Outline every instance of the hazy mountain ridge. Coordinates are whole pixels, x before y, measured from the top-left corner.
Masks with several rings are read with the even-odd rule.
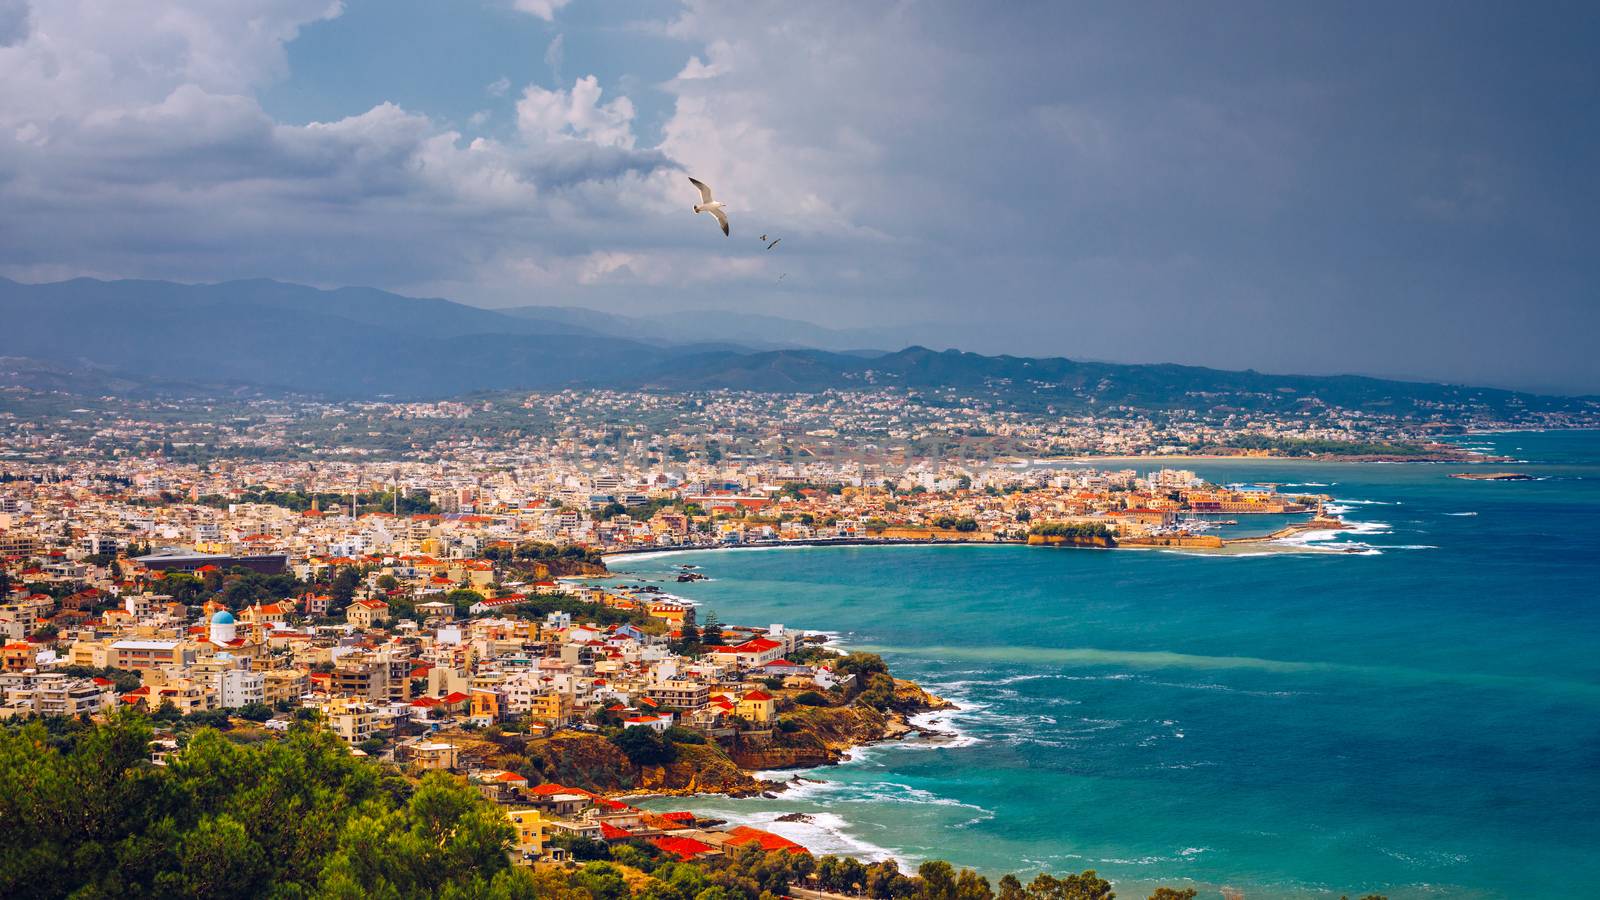
[[[569,307],[525,307],[497,312],[441,299],[410,298],[370,288],[327,290],[266,280],[190,285],[153,281],[76,280],[32,286],[0,279],[0,356],[27,358],[27,365],[0,368],[0,380],[55,390],[188,391],[203,385],[231,393],[249,387],[352,397],[437,398],[484,390],[597,386],[672,390],[719,389],[796,392],[897,386],[931,393],[948,388],[1041,412],[1107,411],[1115,408],[1295,411],[1316,404],[1424,416],[1441,404],[1505,413],[1596,408],[1594,399],[1549,397],[1504,390],[1347,376],[1273,375],[1167,364],[1137,365],[940,351],[914,346],[892,353],[797,349],[755,350],[732,335],[779,329],[785,341],[812,328],[844,343],[853,335],[776,317],[706,313],[629,317]]]
[[[664,389],[740,388],[769,391],[802,391],[893,386],[930,391],[948,387],[1000,396],[1020,408],[1060,412],[1106,410],[1120,405],[1148,410],[1194,408],[1287,411],[1319,404],[1372,411],[1380,410],[1424,416],[1436,404],[1470,405],[1498,413],[1565,410],[1597,405],[1593,398],[1550,397],[1501,389],[1418,382],[1405,382],[1351,375],[1280,375],[1169,364],[1124,364],[1074,361],[1070,359],[991,356],[953,350],[937,351],[917,346],[869,359],[822,351],[777,351],[748,354],[708,354],[677,362],[670,371],[651,372],[647,384]]]
[[[816,348],[841,352],[855,352],[860,348],[904,345],[906,340],[896,337],[891,329],[835,329],[800,320],[755,313],[708,310],[699,310],[631,316],[575,307],[541,306],[524,306],[501,309],[505,314],[521,318],[563,322],[641,341],[686,344],[710,342],[733,342],[757,350],[798,349]]]

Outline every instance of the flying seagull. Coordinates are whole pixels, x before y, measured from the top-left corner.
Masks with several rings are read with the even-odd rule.
[[[781,242],[782,238],[777,238],[767,245],[766,249],[770,251],[772,249],[780,242]]]
[[[693,207],[694,213],[709,212],[718,221],[725,236],[729,236],[730,232],[728,219],[723,211],[724,204],[713,199],[711,187],[690,176],[689,181],[699,190],[702,202]]]
[[[763,242],[767,241],[767,235],[763,233],[757,239]]]

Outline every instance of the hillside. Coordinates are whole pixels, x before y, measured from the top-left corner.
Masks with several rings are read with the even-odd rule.
[[[408,298],[369,289],[324,290],[269,281],[244,281],[210,285],[182,285],[165,282],[79,280],[30,286],[0,279],[0,355],[31,358],[136,380],[165,380],[212,384],[244,383],[268,388],[348,396],[448,396],[482,389],[559,386],[657,365],[668,355],[656,347],[602,336],[576,325],[505,315],[444,300]]]
[[[1595,398],[1560,398],[1493,389],[1344,376],[1273,375],[1173,365],[1134,365],[940,351],[914,346],[888,354],[793,348],[752,351],[750,343],[803,344],[810,337],[838,345],[850,335],[775,317],[710,313],[634,318],[566,307],[530,307],[495,312],[446,300],[411,298],[369,288],[322,289],[263,280],[204,285],[83,279],[34,286],[0,279],[0,356],[17,358],[0,370],[0,387],[88,394],[296,391],[338,398],[439,398],[486,390],[598,387],[671,390],[723,389],[786,392],[895,387],[921,392],[934,403],[944,388],[1028,412],[1059,415],[1190,409],[1216,413],[1313,411],[1324,406],[1426,419],[1475,415],[1510,421],[1526,413],[1600,411]],[[739,335],[771,340],[740,342]]]
[[[1136,365],[1077,361],[1069,359],[990,356],[956,350],[936,351],[916,346],[872,358],[813,350],[700,354],[647,374],[644,384],[666,390],[719,388],[807,392],[834,389],[897,387],[929,392],[950,387],[966,394],[986,394],[1021,409],[1057,413],[1110,412],[1122,406],[1143,410],[1190,409],[1291,412],[1326,406],[1431,418],[1443,407],[1508,417],[1527,412],[1595,409],[1594,399],[1554,397],[1497,389],[1347,376],[1278,375],[1167,364]]]

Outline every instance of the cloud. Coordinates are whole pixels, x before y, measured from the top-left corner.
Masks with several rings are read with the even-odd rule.
[[[702,60],[700,56],[691,56],[683,68],[675,78],[680,81],[688,81],[714,78],[724,74],[731,68],[732,47],[726,40],[715,40],[706,49],[706,60]]]
[[[518,128],[531,139],[540,140],[552,135],[565,135],[604,146],[631,148],[636,140],[631,128],[635,112],[632,102],[624,95],[602,105],[600,101],[603,92],[593,75],[578,78],[571,89],[546,90],[535,85],[527,86],[517,105]]]
[[[458,297],[491,304],[565,302],[626,310],[716,306],[795,314],[844,326],[956,320],[950,340],[981,349],[1256,366],[1259,368],[1366,368],[1367,348],[1418,345],[1424,325],[1378,331],[1365,323],[1422,323],[1451,306],[1488,311],[1485,322],[1520,297],[1547,297],[1527,317],[1523,345],[1553,347],[1551,336],[1592,334],[1594,267],[1582,236],[1594,232],[1583,181],[1592,128],[1566,131],[1540,110],[1588,108],[1594,91],[1560,75],[1555,61],[1585,60],[1583,29],[1551,29],[1548,65],[1528,66],[1517,80],[1466,62],[1461,29],[1410,12],[1359,39],[1337,12],[1281,17],[1179,10],[1156,20],[1112,8],[1042,5],[1028,14],[997,14],[960,5],[834,2],[783,6],[733,0],[666,2],[660,21],[585,31],[584,53],[603,35],[599,58],[577,57],[579,45],[528,19],[551,78],[514,74],[483,86],[516,102],[511,118],[486,118],[470,98],[495,68],[466,73],[461,106],[425,113],[393,96],[362,96],[315,122],[273,116],[269,88],[291,76],[286,48],[305,29],[343,12],[330,0],[0,0],[0,274],[24,279],[80,274],[218,280],[256,274],[329,285],[347,282]],[[689,213],[693,173],[730,204],[733,238]],[[1503,357],[1487,327],[1436,351],[1474,362]],[[519,2],[522,12],[551,22],[565,2]],[[786,238],[770,255],[751,239],[764,230]],[[1263,338],[1240,345],[1238,330],[1261,323]],[[1593,362],[1557,346],[1571,369]],[[325,52],[371,52],[359,40]],[[1514,34],[1523,20],[1495,13]]]
[[[565,57],[565,49],[564,34],[558,34],[551,40],[546,49],[544,60],[551,73],[552,81],[559,84],[562,80],[561,73]]]
[[[283,46],[302,26],[340,12],[327,2],[260,2],[247,25],[236,11],[196,2],[165,16],[131,15],[121,7],[64,1],[35,12],[35,27],[0,55],[0,273],[27,278],[80,273],[213,280],[261,274],[320,283],[382,283],[392,287],[456,279],[499,258],[582,258],[623,220],[646,215],[664,190],[660,181],[675,165],[661,151],[635,149],[632,103],[625,97],[604,98],[595,77],[579,78],[570,89],[522,97],[515,134],[503,139],[468,138],[430,117],[387,101],[343,118],[300,124],[276,121],[254,95],[285,72]]]
[[[28,0],[0,0],[0,48],[12,46],[24,40],[29,34],[31,23],[31,11]]]
[[[553,20],[557,12],[568,4],[571,0],[514,0],[514,8],[533,15],[548,22]]]

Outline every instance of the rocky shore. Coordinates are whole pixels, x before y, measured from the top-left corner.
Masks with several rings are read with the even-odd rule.
[[[781,719],[794,724],[789,728],[738,734],[730,739],[675,744],[676,760],[658,765],[637,765],[603,734],[565,729],[546,736],[491,732],[447,731],[438,736],[459,746],[463,766],[503,769],[521,774],[534,784],[550,782],[574,786],[611,796],[717,794],[736,797],[753,796],[772,790],[772,783],[754,777],[754,772],[806,768],[838,764],[856,747],[930,732],[911,724],[910,718],[922,712],[954,708],[952,704],[911,682],[895,678],[892,697],[883,709],[856,700],[836,706],[787,705]]]

